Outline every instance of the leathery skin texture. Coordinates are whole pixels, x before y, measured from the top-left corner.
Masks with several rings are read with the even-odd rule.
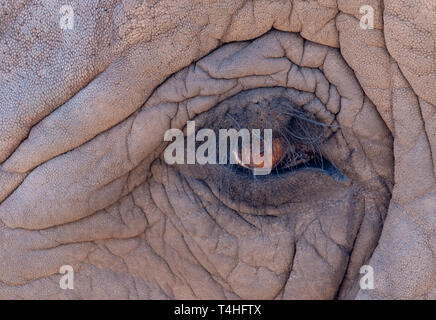
[[[0,299],[426,299],[436,299],[436,12],[436,3],[431,0],[243,0],[204,1],[184,0],[143,1],[125,0],[69,0],[75,15],[72,29],[60,27],[62,1],[5,0],[0,5]],[[203,126],[222,125],[228,114],[247,126],[256,126],[261,119],[249,114],[254,110],[266,113],[284,103],[317,120],[326,130],[322,154],[340,173],[340,177],[316,170],[301,170],[257,181],[231,174],[222,167],[194,165],[169,165],[163,160],[165,131],[172,128],[184,129],[190,119]],[[74,290],[61,289],[59,267],[69,264],[74,270]],[[359,284],[363,264],[373,267],[374,289],[362,289]],[[374,29],[362,29],[360,7],[367,5],[374,9]],[[271,117],[278,126],[287,118],[285,114]]]

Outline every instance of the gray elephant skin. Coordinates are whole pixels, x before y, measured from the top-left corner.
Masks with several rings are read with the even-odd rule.
[[[436,2],[431,0],[220,0],[173,0],[151,1],[127,0],[85,0],[53,1],[1,0],[0,11],[0,299],[436,299]],[[168,129],[186,130],[187,121],[195,121],[198,127],[217,129],[237,125],[250,128],[272,126],[274,134],[288,134],[307,146],[288,143],[284,147],[329,163],[329,168],[311,166],[301,159],[266,177],[255,177],[234,166],[166,163],[163,155],[169,143],[163,139]],[[373,27],[362,28],[362,6],[373,8]],[[65,265],[74,272],[74,287],[62,288]],[[362,286],[362,267],[373,275],[373,287]],[[314,132],[319,132],[323,139],[314,144]]]

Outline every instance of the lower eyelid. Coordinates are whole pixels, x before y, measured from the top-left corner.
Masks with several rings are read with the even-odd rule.
[[[344,176],[333,166],[326,166],[322,169],[307,168],[295,171],[287,172],[281,175],[272,175],[261,178],[256,178],[246,175],[240,175],[234,170],[229,170],[229,166],[219,165],[206,165],[202,166],[190,165],[179,165],[177,168],[181,175],[192,183],[203,183],[208,186],[206,189],[211,191],[211,195],[226,206],[230,208],[238,208],[246,213],[277,209],[289,203],[295,203],[315,201],[322,201],[326,195],[330,197],[332,189],[346,187],[350,185],[348,179]]]
[[[343,180],[335,178],[324,171],[318,170],[307,169],[296,172],[287,173],[287,177],[273,179],[282,179],[281,183],[265,180],[254,187],[241,182],[240,188],[247,191],[250,197],[238,196],[235,191],[231,194],[220,191],[216,188],[211,187],[216,197],[227,206],[240,212],[261,214],[267,210],[271,215],[274,212],[280,212],[281,209],[286,208],[288,204],[305,203],[310,205],[317,201],[321,202],[331,197],[331,190],[339,188],[348,188],[349,183]],[[307,182],[311,182],[316,181],[316,187]],[[216,184],[216,182],[212,181],[207,184]]]

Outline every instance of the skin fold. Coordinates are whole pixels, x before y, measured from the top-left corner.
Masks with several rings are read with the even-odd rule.
[[[133,0],[69,1],[74,11],[74,29],[62,29],[59,25],[61,1],[5,0],[0,5],[0,299],[436,299],[436,46],[436,3],[430,0],[361,0],[197,1],[191,0],[137,1]],[[315,118],[325,127],[326,140],[321,155],[335,166],[340,175],[331,175],[312,169],[258,181],[233,175],[222,167],[211,165],[167,165],[163,159],[165,131],[172,128],[184,129],[188,120],[195,120],[200,127],[225,126],[228,114],[241,126],[262,126],[262,114],[278,127],[287,117],[274,109],[282,103]],[[359,8],[365,4],[374,7],[374,29],[361,29]],[[74,289],[61,289],[59,267],[70,264],[74,270]],[[370,265],[374,271],[374,289],[360,289],[361,265]]]

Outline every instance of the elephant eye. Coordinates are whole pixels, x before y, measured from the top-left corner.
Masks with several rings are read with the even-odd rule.
[[[191,177],[206,182],[221,200],[227,203],[243,202],[259,208],[271,205],[278,205],[282,203],[288,203],[299,193],[288,191],[298,188],[299,192],[306,193],[314,192],[314,184],[327,185],[331,180],[342,181],[347,180],[336,167],[328,156],[326,148],[328,142],[338,130],[338,126],[331,121],[322,120],[308,108],[307,104],[313,103],[311,98],[299,100],[301,93],[280,88],[263,88],[244,91],[218,104],[210,110],[195,117],[195,121],[201,129],[208,129],[214,131],[217,143],[220,130],[242,130],[247,128],[248,132],[271,130],[271,148],[266,147],[266,136],[260,137],[260,147],[262,159],[254,159],[254,153],[252,148],[243,148],[241,138],[233,155],[230,148],[227,151],[228,158],[235,157],[235,162],[228,161],[224,163],[185,165],[178,166],[181,173],[187,178]],[[269,152],[271,159],[268,174],[256,174],[256,169],[265,169],[265,158]],[[248,161],[243,162],[244,156]],[[202,143],[198,142],[197,147]]]
[[[324,170],[324,166],[332,167],[323,155],[323,149],[326,142],[332,134],[332,129],[336,129],[335,125],[329,125],[321,122],[313,115],[295,106],[293,102],[277,93],[270,97],[262,98],[262,90],[251,90],[235,96],[217,106],[204,115],[199,116],[196,120],[201,123],[203,128],[212,128],[216,133],[223,129],[232,129],[237,130],[242,128],[263,130],[270,129],[273,133],[271,140],[268,144],[264,139],[260,139],[260,158],[256,158],[252,146],[244,149],[239,140],[238,149],[229,154],[229,158],[234,157],[236,161],[232,165],[230,160],[225,167],[230,171],[241,175],[254,176],[257,169],[271,168],[271,174],[279,175],[298,170],[311,168]]]
[[[247,150],[240,149],[236,155],[237,163],[234,169],[242,173],[250,174],[254,174],[255,169],[269,167],[274,174],[279,174],[294,170],[305,168],[322,168],[323,164],[326,160],[322,158],[321,150],[323,146],[324,139],[323,134],[320,130],[324,124],[311,120],[312,128],[310,128],[303,122],[309,121],[304,114],[300,114],[295,111],[301,118],[292,118],[289,123],[284,127],[276,129],[278,132],[271,142],[271,147],[264,147],[263,140],[261,143],[261,155],[264,159],[269,156],[271,160],[269,166],[264,160],[256,161],[253,156],[253,150],[250,148],[248,152],[249,163],[246,164],[242,161],[244,154]]]
[[[285,153],[286,143],[280,138],[275,137],[272,141],[271,146],[272,147],[264,149],[264,151],[259,154],[264,157],[267,156],[271,158],[271,163],[268,165],[265,160],[259,160],[254,158],[252,154],[253,152],[252,147],[248,150],[242,150],[242,149],[235,153],[235,157],[237,158],[237,165],[243,168],[248,169],[252,171],[257,168],[267,168],[276,169],[280,168],[284,158],[285,158]],[[242,160],[245,154],[250,161],[246,164]],[[265,146],[262,142],[260,145],[261,149]]]

